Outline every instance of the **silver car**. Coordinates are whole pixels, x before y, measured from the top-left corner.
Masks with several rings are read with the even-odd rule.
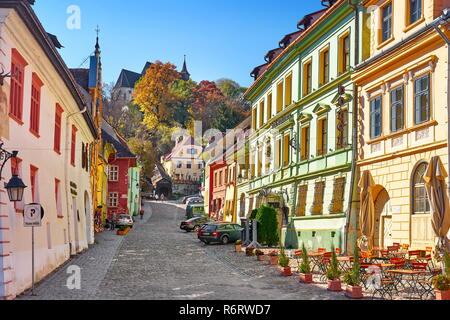
[[[130,215],[122,214],[118,216],[116,220],[116,226],[128,226],[133,227],[134,222],[131,216]]]

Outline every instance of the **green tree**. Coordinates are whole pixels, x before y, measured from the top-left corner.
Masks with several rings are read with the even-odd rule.
[[[261,206],[258,210],[256,217],[256,219],[260,224],[258,231],[258,242],[271,246],[277,244],[279,240],[278,231],[278,221],[275,209],[271,207],[265,206]]]

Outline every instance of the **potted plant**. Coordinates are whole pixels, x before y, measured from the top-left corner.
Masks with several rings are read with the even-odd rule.
[[[282,251],[281,249],[280,254],[278,260],[278,262],[280,266],[282,269],[282,275],[285,276],[291,276],[292,274],[291,268],[289,265],[289,257],[286,256],[283,249]]]
[[[277,265],[278,263],[278,251],[276,250],[272,250],[271,252],[270,250],[269,256],[269,260],[271,265]]]
[[[344,281],[346,284],[346,291],[345,295],[350,298],[355,299],[359,299],[363,297],[362,292],[361,282],[360,269],[360,264],[358,258],[358,248],[355,242],[354,249],[354,260],[352,270],[344,275]]]
[[[327,270],[325,274],[328,280],[328,290],[333,292],[342,291],[342,286],[341,288],[342,283],[340,279],[341,273],[338,267],[338,264],[335,250],[333,245],[332,250],[332,255],[329,268]]]
[[[130,227],[126,226],[120,226],[118,231],[117,229],[117,235],[126,235],[130,229]]]
[[[264,252],[258,249],[255,252],[255,254],[257,258],[258,261],[264,261]]]
[[[254,252],[255,248],[253,247],[248,247],[244,250],[246,251],[246,256],[254,256],[255,254]]]
[[[242,240],[237,240],[235,243],[235,252],[241,252],[242,250]]]
[[[449,255],[447,251],[444,252],[444,257],[445,273],[436,276],[432,279],[432,283],[435,289],[436,299],[437,300],[450,300],[450,259]]]
[[[313,277],[312,275],[307,252],[304,244],[303,243],[302,250],[302,262],[299,269],[300,275],[300,281],[304,283],[312,283],[313,281]]]

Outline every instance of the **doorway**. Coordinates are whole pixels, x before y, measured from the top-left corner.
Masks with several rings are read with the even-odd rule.
[[[392,218],[390,215],[389,205],[390,197],[387,191],[384,187],[378,185],[373,188],[373,192],[372,194],[374,198],[375,216],[374,243],[374,247],[384,247],[392,242],[392,233],[391,229],[392,223]]]
[[[78,224],[78,216],[77,203],[76,198],[72,198],[72,209],[73,213],[74,231],[74,238],[75,240],[74,247],[75,255],[79,250],[79,243]]]

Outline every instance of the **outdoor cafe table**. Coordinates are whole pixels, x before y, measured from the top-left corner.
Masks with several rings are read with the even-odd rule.
[[[395,269],[393,270],[386,270],[385,273],[389,273],[394,274],[394,275],[396,279],[396,283],[398,286],[398,284],[402,285],[405,289],[407,289],[402,283],[403,279],[405,281],[413,293],[418,293],[416,294],[420,295],[418,287],[418,281],[420,276],[424,274],[427,274],[427,271],[421,270],[413,270],[399,269]],[[410,278],[403,278],[406,276],[410,276]]]
[[[319,268],[320,262],[320,256],[321,258],[324,254],[325,253],[313,252],[309,252],[308,255],[309,258],[311,258],[313,267],[312,268],[311,272],[315,272],[313,271],[317,268],[315,267]]]
[[[353,258],[353,256],[340,256],[336,258],[342,271],[344,271],[351,268],[351,262]]]

